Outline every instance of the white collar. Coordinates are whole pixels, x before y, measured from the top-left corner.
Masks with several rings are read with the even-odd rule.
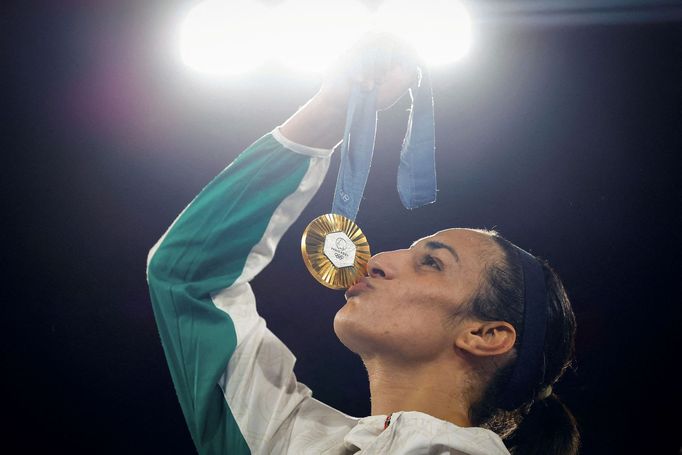
[[[459,451],[464,454],[477,455],[501,455],[509,453],[498,435],[489,430],[478,427],[461,427],[449,422],[438,419],[425,413],[414,411],[392,413],[389,427],[384,431],[386,415],[376,415],[360,419],[354,427],[344,436],[344,447],[352,453],[363,451],[363,453],[389,453],[397,455],[401,453],[415,453],[412,451],[435,446],[448,447]]]

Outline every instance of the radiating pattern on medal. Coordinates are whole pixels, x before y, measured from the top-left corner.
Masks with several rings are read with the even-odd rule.
[[[371,255],[368,241],[358,226],[350,219],[338,214],[325,214],[315,219],[306,227],[301,240],[301,249],[304,261],[309,271],[318,282],[332,289],[346,289],[353,285],[362,277],[366,275],[367,263]]]

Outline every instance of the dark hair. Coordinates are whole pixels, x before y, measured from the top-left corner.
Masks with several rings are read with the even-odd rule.
[[[505,411],[497,405],[514,367],[515,357],[491,373],[487,386],[478,400],[470,407],[470,418],[473,424],[490,429],[501,436],[511,453],[515,455],[530,455],[551,454],[570,455],[578,453],[579,435],[574,417],[554,393],[543,399],[538,398],[538,393],[547,387],[553,385],[573,363],[575,330],[576,326],[575,319],[570,303],[560,279],[546,261],[540,261],[543,269],[547,294],[548,315],[543,353],[545,372],[541,382],[535,385],[532,395],[515,410]],[[517,343],[522,338],[524,294],[523,274],[516,247],[493,231],[486,231],[494,242],[503,251],[502,260],[491,259],[492,255],[488,255],[483,283],[468,306],[468,314],[482,320],[502,320],[511,323],[517,332]]]

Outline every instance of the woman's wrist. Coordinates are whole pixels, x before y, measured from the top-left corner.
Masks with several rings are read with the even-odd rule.
[[[324,93],[319,92],[278,128],[288,140],[310,147],[330,149],[339,144],[342,138],[345,125],[346,107],[341,103],[330,101]]]

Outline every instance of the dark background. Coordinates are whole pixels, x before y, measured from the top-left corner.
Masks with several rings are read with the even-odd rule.
[[[245,147],[286,119],[317,90],[318,81],[272,64],[243,77],[213,79],[200,76],[178,62],[172,38],[186,2],[66,1],[2,6],[3,62],[3,250],[2,323],[5,390],[1,447],[32,451],[111,453],[192,453],[194,449],[172,386],[153,318],[145,280],[146,253],[191,198]],[[481,21],[468,59],[434,72],[438,154],[439,202],[409,213],[401,207],[395,188],[397,157],[404,130],[407,104],[381,115],[374,164],[358,220],[376,251],[404,247],[417,238],[451,226],[495,228],[512,241],[549,260],[563,277],[578,319],[577,370],[568,374],[557,390],[576,415],[582,429],[584,454],[625,453],[677,454],[680,449],[679,385],[680,311],[680,153],[682,149],[682,23],[679,8],[629,9],[615,21],[610,15],[569,16],[536,14],[492,15]],[[369,413],[367,381],[360,361],[336,341],[331,322],[344,297],[317,285],[305,270],[298,248],[300,234],[310,219],[329,210],[338,160],[336,155],[323,187],[282,241],[274,262],[253,282],[260,310],[271,328],[298,355],[297,376],[323,401],[355,416]]]

